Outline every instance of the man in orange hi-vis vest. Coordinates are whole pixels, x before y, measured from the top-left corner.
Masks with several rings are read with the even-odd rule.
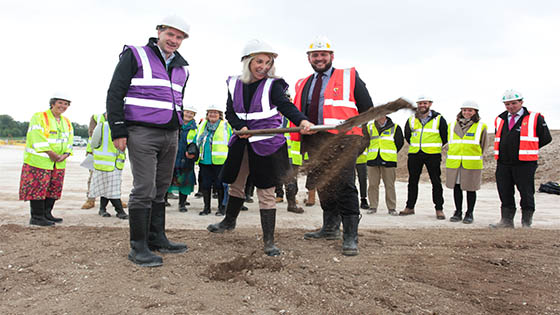
[[[535,210],[534,194],[535,190],[534,178],[537,167],[538,154],[540,148],[551,142],[552,138],[543,116],[537,112],[532,112],[523,106],[523,97],[520,92],[509,90],[504,93],[502,100],[507,109],[495,119],[494,157],[497,161],[496,180],[499,195],[501,202],[501,219],[499,223],[489,225],[493,228],[513,228],[516,209],[514,194],[514,188],[517,187],[521,197],[520,204],[522,212],[522,226],[527,228],[531,227],[533,214]]]
[[[322,132],[303,136],[302,151],[308,153],[311,164],[320,161],[319,165],[313,166],[308,175],[314,184],[312,188],[317,188],[323,213],[323,225],[319,231],[304,234],[304,239],[340,239],[340,222],[342,221],[344,229],[342,254],[350,256],[357,255],[358,226],[360,215],[358,193],[355,184],[354,166],[357,158],[367,145],[368,139],[364,142],[362,128],[356,127],[341,136],[335,138],[337,131]],[[315,73],[298,81],[295,86],[296,94],[294,101],[297,108],[307,116],[312,123],[317,124],[334,125],[367,110],[373,106],[368,90],[354,68],[338,69],[333,68],[334,51],[330,40],[323,36],[315,39],[307,49],[308,60]],[[300,134],[291,134],[292,141],[299,141]]]

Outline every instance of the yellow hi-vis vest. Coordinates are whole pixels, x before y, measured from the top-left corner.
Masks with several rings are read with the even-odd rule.
[[[102,123],[106,121],[104,114],[99,114],[94,116],[94,121],[98,124]],[[88,142],[86,148],[86,152],[91,153],[93,152],[91,145],[92,138],[91,135],[88,139]]]
[[[124,162],[126,157],[124,152],[121,152],[114,146],[109,126],[109,122],[104,121],[101,126],[102,130],[101,145],[97,148],[93,148],[94,166],[95,170],[110,172],[116,168],[122,170],[124,166]]]
[[[26,137],[26,146],[24,154],[24,163],[34,167],[49,170],[53,170],[56,164],[56,169],[64,169],[66,165],[66,160],[59,162],[53,162],[45,152],[52,151],[60,155],[67,153],[72,155],[73,147],[73,128],[69,120],[63,116],[60,117],[60,122],[57,121],[50,109],[44,112],[39,112],[34,114],[30,121]]]
[[[442,141],[439,130],[441,115],[439,115],[429,121],[426,125],[422,125],[419,119],[412,115],[408,121],[411,131],[409,153],[418,153],[420,150],[428,154],[436,154],[442,152]]]
[[[368,131],[370,135],[370,144],[368,149],[367,160],[375,160],[379,154],[384,161],[389,162],[397,162],[397,149],[394,138],[397,125],[398,124],[394,124],[391,128],[385,130],[380,134],[379,134],[374,122],[368,123]]]
[[[228,151],[229,150],[228,143],[232,134],[232,130],[229,124],[224,120],[220,120],[219,124],[213,136],[212,141],[211,151],[212,157],[212,165],[223,165],[227,157]],[[201,137],[206,127],[208,121],[204,119],[204,121],[199,127],[197,131],[198,138],[197,139],[197,144],[200,144],[200,149],[199,162],[204,155],[203,152],[202,140]]]
[[[455,121],[449,125],[448,136],[448,144],[449,146],[447,154],[446,167],[453,169],[459,168],[461,166],[466,169],[476,169],[483,170],[483,162],[482,149],[480,145],[481,135],[483,131],[487,128],[486,124],[479,122],[473,124],[462,138],[457,135],[454,130],[457,121]]]
[[[292,165],[296,165],[301,166],[303,161],[303,160],[301,152],[301,141],[291,140],[290,133],[286,133],[285,136],[287,145],[288,153],[288,157]]]
[[[367,148],[357,157],[356,164],[363,164],[367,162],[368,154],[368,148]]]

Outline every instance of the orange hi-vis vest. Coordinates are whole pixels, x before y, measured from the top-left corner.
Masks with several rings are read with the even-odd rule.
[[[349,69],[334,69],[325,89],[324,93],[323,114],[323,123],[326,125],[337,125],[349,118],[359,114],[357,108],[354,96],[354,92],[356,76],[356,71],[354,67]],[[306,78],[298,80],[295,87],[296,93],[294,101],[295,106],[301,111],[302,107],[301,101],[304,87],[307,81],[314,76],[311,75]],[[354,127],[345,134],[354,135],[363,135],[361,127]],[[294,141],[300,141],[300,133],[292,133],[290,138]],[[337,134],[339,130],[329,130],[330,133]],[[295,126],[291,121],[289,126]]]
[[[520,161],[537,161],[539,152],[539,139],[536,134],[537,120],[540,113],[536,112],[529,112],[529,115],[525,115],[522,121],[520,135],[519,158]],[[505,124],[503,119],[499,117],[496,117],[494,125],[496,130],[494,144],[494,157],[497,161],[499,157],[500,138],[502,133],[502,129]]]

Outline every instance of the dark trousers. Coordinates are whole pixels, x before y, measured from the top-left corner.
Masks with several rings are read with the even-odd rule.
[[[223,165],[219,165],[209,164],[210,165],[203,164],[199,164],[200,170],[199,174],[201,181],[201,189],[210,191],[212,187],[217,190],[223,189],[222,179],[221,178],[220,173],[222,169]]]
[[[514,196],[515,194],[514,187],[517,187],[521,197],[520,204],[522,210],[531,212],[535,210],[535,204],[534,197],[535,189],[534,178],[536,170],[538,166],[536,162],[530,162],[517,165],[505,165],[498,162],[496,170],[496,180],[498,192],[501,202],[501,207],[515,211],[516,208]]]
[[[292,170],[289,175],[285,185],[286,187],[286,195],[287,199],[293,198],[297,195],[298,189],[297,177],[299,170],[299,166],[297,165],[292,165]]]
[[[414,154],[409,154],[408,157],[407,166],[409,175],[408,186],[408,199],[406,205],[407,208],[414,209],[418,195],[418,185],[424,164],[426,166],[432,185],[432,199],[436,210],[443,210],[444,199],[443,198],[443,191],[441,181],[441,171],[440,167],[441,161],[441,154],[428,154],[421,152]]]
[[[355,168],[356,168],[357,175],[358,179],[360,196],[361,199],[365,199],[368,197],[367,194],[367,180],[368,176],[367,169],[367,165],[368,164],[365,163],[361,164],[356,164]]]

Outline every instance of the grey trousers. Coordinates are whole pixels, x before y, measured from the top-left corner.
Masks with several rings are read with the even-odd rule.
[[[130,194],[129,205],[130,212],[135,209],[152,208],[152,202],[163,203],[165,194],[171,183],[177,151],[178,135],[178,131],[140,126],[130,126],[128,129],[129,134],[127,142],[128,156],[130,161],[133,178],[133,187]]]

